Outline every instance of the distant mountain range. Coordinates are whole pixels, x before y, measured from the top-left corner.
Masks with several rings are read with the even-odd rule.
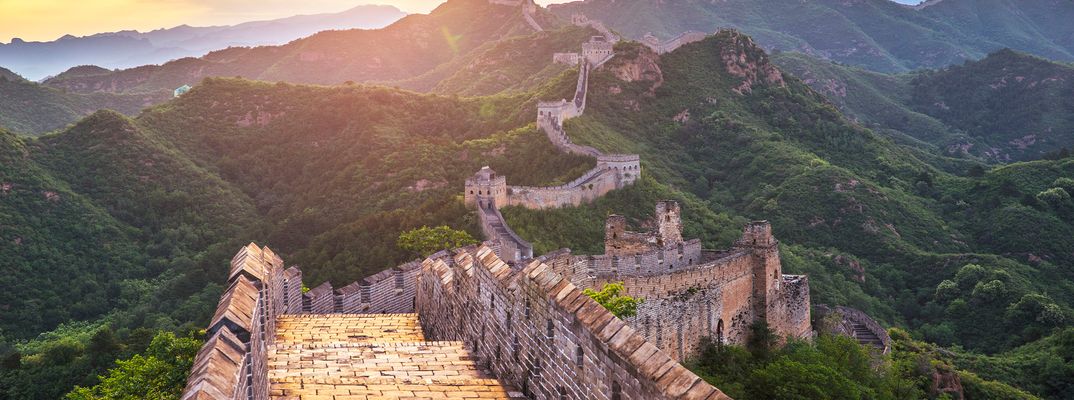
[[[423,82],[412,82],[407,88],[426,90],[464,65],[452,65],[446,70],[434,71],[443,65],[466,57],[473,52],[501,39],[532,34],[535,30],[524,20],[521,7],[491,4],[486,0],[450,0],[428,14],[410,15],[382,29],[326,31],[279,46],[265,46],[250,48],[231,48],[213,52],[198,58],[183,58],[160,65],[150,65],[114,71],[98,68],[78,67],[43,81],[47,85],[75,92],[90,92],[137,93],[176,88],[184,84],[194,85],[207,77],[241,77],[250,79],[315,84],[342,84],[348,81],[387,83],[413,79],[427,73],[436,74]],[[555,16],[542,10],[534,17],[547,30],[563,24]],[[547,55],[535,67],[544,68],[553,51],[564,51],[578,48],[577,41],[562,41],[562,47],[538,54]]]
[[[0,104],[0,126],[19,133],[37,135],[64,127],[98,109],[107,108],[134,116],[141,108],[168,100],[174,88],[187,84],[196,86],[208,77],[243,77],[262,80],[320,84],[342,84],[348,82],[374,82],[418,91],[465,95],[484,95],[529,89],[560,74],[568,66],[546,62],[557,52],[577,51],[579,45],[597,32],[588,28],[566,26],[549,12],[538,12],[534,18],[547,30],[539,34],[523,19],[521,7],[490,4],[485,0],[451,0],[427,15],[410,15],[384,28],[326,31],[283,45],[219,50],[199,58],[187,57],[162,64],[115,70],[89,65],[77,66],[40,83],[27,81],[10,71],[0,69],[0,75],[9,79],[0,82]]]
[[[888,0],[637,0],[627,1],[605,0],[587,0],[549,6],[549,11],[566,18],[577,12],[599,20],[629,37],[639,39],[649,32],[663,40],[687,30],[712,32],[721,27],[732,27],[752,36],[767,50],[796,51],[881,72],[901,72],[924,68],[940,68],[972,59],[979,59],[996,50],[1009,48],[1059,61],[1074,61],[1074,3],[1069,0],[952,0],[930,1],[918,6],[901,5]]]
[[[136,114],[143,108],[166,101],[172,97],[172,92],[165,90],[135,94],[119,94],[102,92],[88,93],[71,93],[27,80],[8,70],[0,67],[0,127],[22,133],[36,135],[62,128],[100,109],[111,109],[130,115]]]
[[[183,25],[172,28],[141,32],[131,30],[96,34],[82,37],[67,35],[50,42],[29,42],[15,38],[8,44],[0,44],[0,64],[31,80],[40,80],[79,65],[94,65],[110,68],[128,68],[141,65],[158,64],[177,58],[203,55],[211,51],[238,46],[280,45],[325,30],[362,28],[367,29],[383,27],[407,15],[396,7],[379,5],[362,5],[343,12],[295,16],[273,20],[250,22],[228,26],[195,27]]]

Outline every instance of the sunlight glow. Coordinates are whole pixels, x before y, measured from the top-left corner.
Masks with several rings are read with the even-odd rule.
[[[45,41],[54,40],[66,34],[82,36],[98,33],[132,29],[142,31],[173,27],[184,24],[195,26],[228,25],[251,21],[289,17],[295,15],[339,12],[364,4],[383,4],[392,5],[410,13],[427,13],[443,2],[441,0],[196,0],[0,0],[0,43],[8,43],[12,37],[30,41]],[[565,0],[546,0],[537,2],[544,4],[569,1]]]

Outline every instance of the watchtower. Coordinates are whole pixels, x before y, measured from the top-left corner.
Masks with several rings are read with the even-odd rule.
[[[677,202],[669,200],[656,202],[655,215],[655,220],[658,230],[659,238],[663,245],[673,244],[683,242],[682,233],[681,211],[680,206]]]
[[[780,285],[782,281],[782,275],[778,243],[772,234],[771,225],[768,221],[755,221],[746,225],[742,237],[734,243],[736,248],[752,250],[754,260],[752,271],[753,281],[753,294],[758,316],[767,318],[769,305],[774,303],[779,297]]]
[[[508,197],[506,181],[505,177],[497,175],[490,167],[486,166],[465,181],[464,201],[469,208],[478,205],[484,209],[493,208],[506,205],[508,202]]]

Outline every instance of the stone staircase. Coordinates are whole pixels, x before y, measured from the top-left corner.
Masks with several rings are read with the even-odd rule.
[[[861,344],[877,347],[882,349],[885,347],[883,341],[864,324],[854,322],[856,323],[852,323],[853,333],[853,337]]]
[[[522,393],[502,384],[476,364],[462,342],[446,342],[426,341],[416,314],[303,314],[299,315],[281,315],[276,322],[277,331],[275,343],[268,350],[270,398],[294,400],[331,399],[335,400],[476,398],[485,399],[523,399]]]

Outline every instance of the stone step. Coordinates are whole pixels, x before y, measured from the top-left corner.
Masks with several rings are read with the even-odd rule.
[[[501,385],[494,379],[447,381],[365,381],[342,379],[299,379],[295,380],[271,380],[270,397],[277,399],[430,399],[527,399],[522,393]]]
[[[434,342],[416,343],[375,343],[360,345],[330,346],[294,346],[285,348],[275,347],[269,349],[269,368],[274,372],[270,375],[279,378],[309,376],[342,378],[346,377],[418,379],[453,378],[491,378],[489,374],[475,364],[468,350],[461,344],[439,345]]]
[[[412,314],[305,314],[301,315],[282,315],[277,320],[277,331],[276,340],[278,346],[285,346],[292,343],[313,343],[324,344],[376,342],[382,343],[401,342],[417,342],[424,341],[424,336],[416,316]]]

